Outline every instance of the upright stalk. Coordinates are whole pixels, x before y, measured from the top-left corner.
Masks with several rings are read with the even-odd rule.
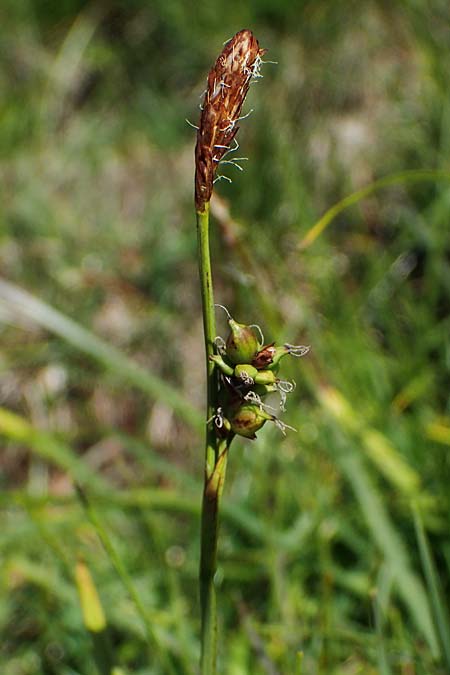
[[[207,408],[206,412],[208,421],[214,415],[217,405],[217,393],[218,389],[217,380],[214,364],[209,358],[214,352],[214,340],[216,336],[214,299],[209,242],[209,202],[205,204],[203,212],[197,212],[197,227],[198,259],[202,305],[204,334],[207,378]],[[206,440],[206,458],[205,473],[206,477],[210,476],[214,468],[216,452],[216,436],[213,428],[208,425]]]
[[[218,381],[214,365],[208,357],[214,353],[213,345],[216,335],[215,326],[213,289],[209,245],[209,203],[206,203],[204,212],[197,212],[198,257],[203,316],[207,378],[207,395],[206,418],[207,422],[205,456],[204,485],[201,526],[200,587],[201,621],[201,675],[210,675],[216,672],[217,630],[216,596],[214,582],[216,567],[220,502],[225,476],[229,442],[218,438],[215,427],[208,422],[215,414],[217,407]]]
[[[279,362],[285,355],[304,356],[310,347],[286,343],[277,347],[275,343],[265,344],[261,331],[256,325],[247,325],[236,322],[225,308],[230,332],[226,340],[216,345],[215,312],[209,242],[209,211],[214,182],[221,176],[216,174],[221,162],[241,169],[238,163],[241,158],[225,159],[239,147],[236,140],[241,114],[243,104],[252,81],[260,76],[260,67],[265,50],[260,48],[258,41],[250,30],[243,29],[227,42],[209,73],[199,121],[195,151],[195,203],[197,219],[198,257],[203,315],[207,379],[206,442],[204,484],[201,524],[200,589],[201,619],[201,675],[214,675],[216,671],[217,645],[217,618],[214,579],[216,568],[220,508],[229,448],[235,434],[252,440],[267,421],[272,421],[284,434],[288,426],[267,410],[262,398],[278,391],[282,410],[287,396],[294,389],[294,384],[277,377]]]
[[[227,43],[209,73],[197,135],[195,154],[195,201],[197,221],[198,257],[203,315],[207,379],[206,440],[204,482],[201,527],[200,584],[201,624],[201,675],[213,675],[216,671],[217,633],[216,600],[214,581],[216,567],[220,501],[224,483],[229,446],[234,434],[229,424],[225,434],[222,425],[217,423],[219,388],[219,379],[215,365],[210,357],[214,357],[215,323],[215,313],[209,243],[209,208],[217,167],[227,154],[238,147],[235,141],[241,110],[252,79],[259,76],[259,67],[264,50],[260,49],[258,41],[249,30],[241,30]]]

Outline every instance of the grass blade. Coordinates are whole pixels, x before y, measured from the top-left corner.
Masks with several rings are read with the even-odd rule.
[[[199,430],[202,426],[201,416],[191,404],[171,386],[130,359],[117,349],[102,340],[70,318],[12,283],[0,278],[0,310],[2,307],[14,317],[31,320],[46,329],[64,339],[77,349],[87,354],[121,379],[138,388],[156,400],[161,400],[169,406],[186,422],[191,426]]]
[[[361,447],[380,472],[393,486],[409,498],[417,496],[421,488],[420,476],[382,433],[365,424],[355,412],[355,407],[335,388],[329,386],[320,388],[319,401],[326,411],[334,417],[339,424],[350,434],[356,437]]]
[[[81,459],[76,456],[72,449],[49,433],[37,429],[22,417],[3,408],[0,408],[0,434],[14,441],[22,444],[44,459],[54,464],[67,472],[73,480],[97,490],[105,490],[107,486],[104,480],[95,474],[89,466]]]
[[[347,208],[355,204],[381,189],[392,186],[397,185],[443,180],[450,181],[450,172],[442,170],[425,170],[410,170],[397,173],[386,176],[352,193],[338,202],[329,209],[324,214],[308,231],[298,246],[302,251],[311,245],[334,219],[338,215]]]
[[[427,597],[420,581],[411,569],[408,553],[388,514],[363,464],[361,457],[355,453],[346,451],[340,458],[340,463],[355,493],[375,543],[382,552],[391,568],[394,581],[405,605],[409,607],[412,617],[420,631],[425,635],[434,654],[438,654],[438,643],[431,616]]]
[[[76,487],[79,498],[88,518],[95,530],[111,563],[133,603],[137,612],[141,619],[145,628],[149,648],[153,648],[160,658],[165,668],[165,672],[175,674],[172,662],[169,657],[167,650],[161,645],[148,613],[130,576],[124,563],[112,541],[107,530],[103,524],[97,512],[92,505],[85,492],[80,487]]]
[[[414,521],[419,552],[430,599],[432,615],[447,666],[450,671],[450,623],[448,611],[437,571],[420,512],[419,508],[416,504],[413,508]]]
[[[101,601],[90,570],[84,562],[78,561],[75,567],[74,577],[79,597],[84,626],[90,635],[92,640],[93,650],[93,657],[100,675],[112,673],[114,663],[106,620]]]

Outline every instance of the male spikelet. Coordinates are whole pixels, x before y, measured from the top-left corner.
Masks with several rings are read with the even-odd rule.
[[[220,161],[229,150],[239,128],[237,124],[252,78],[258,77],[261,59],[266,50],[260,48],[258,41],[250,30],[245,29],[238,32],[225,46],[209,74],[197,136],[195,152],[196,169],[195,182],[195,202],[197,212],[202,213],[211,197],[216,170]]]

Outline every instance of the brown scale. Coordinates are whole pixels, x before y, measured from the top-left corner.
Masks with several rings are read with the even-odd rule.
[[[274,355],[276,351],[275,344],[274,342],[265,346],[257,353],[252,362],[252,364],[255,368],[264,370],[266,368],[272,363]]]

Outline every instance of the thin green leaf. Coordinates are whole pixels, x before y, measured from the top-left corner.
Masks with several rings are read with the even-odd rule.
[[[450,172],[442,170],[410,170],[397,173],[386,176],[370,184],[363,188],[352,193],[338,202],[325,212],[323,216],[311,227],[303,238],[299,245],[300,250],[305,249],[310,246],[336,217],[338,215],[347,208],[355,204],[381,189],[392,186],[406,184],[425,182],[450,181]]]
[[[144,625],[149,648],[156,650],[162,662],[165,666],[167,673],[175,673],[173,666],[166,649],[161,643],[148,612],[143,603],[125,564],[113,543],[106,528],[97,512],[89,501],[85,492],[78,486],[77,493],[81,503],[84,508],[87,515],[98,536],[111,563],[129,596],[135,605],[136,610]]]
[[[182,395],[171,386],[127,357],[118,350],[102,340],[70,318],[12,283],[0,278],[0,307],[7,311],[14,318],[31,320],[46,329],[56,334],[64,339],[77,349],[87,354],[121,379],[135,386],[156,400],[161,400],[169,406],[185,421],[194,428],[200,429],[202,425],[200,414]]]
[[[394,581],[405,604],[409,607],[413,619],[418,627],[426,637],[433,653],[437,655],[439,651],[437,639],[430,612],[427,596],[419,579],[412,570],[409,559],[408,553],[401,538],[391,520],[363,463],[362,458],[355,452],[347,449],[339,456],[339,462],[354,491],[375,543],[384,556],[391,568]]]
[[[54,464],[68,473],[73,480],[97,490],[106,489],[107,485],[104,480],[93,471],[82,459],[78,458],[70,447],[51,434],[37,429],[22,417],[4,408],[0,408],[0,434],[23,445],[44,459]]]
[[[440,642],[447,666],[450,671],[450,623],[448,610],[438,574],[418,506],[414,505],[413,510],[415,527],[418,546],[423,570],[429,594],[433,619]]]

